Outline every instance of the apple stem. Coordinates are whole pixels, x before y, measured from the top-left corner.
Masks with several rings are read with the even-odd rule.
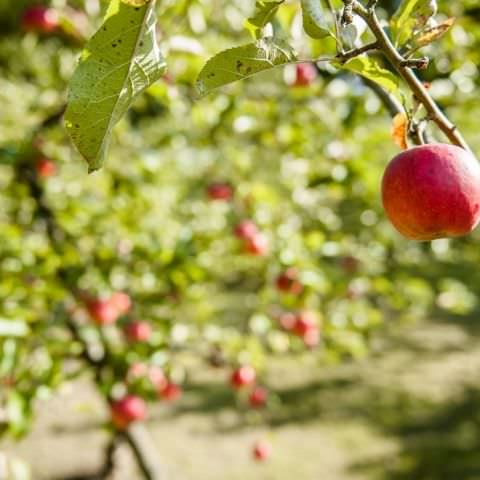
[[[382,27],[375,11],[376,1],[370,1],[367,8],[359,2],[354,0],[353,7],[354,12],[360,16],[367,24],[374,35],[378,44],[377,49],[383,52],[392,65],[406,82],[412,91],[415,97],[424,107],[428,113],[429,117],[447,137],[452,143],[465,149],[471,152],[469,145],[454,124],[445,115],[430,95],[425,87],[417,77],[404,58],[397,50]]]

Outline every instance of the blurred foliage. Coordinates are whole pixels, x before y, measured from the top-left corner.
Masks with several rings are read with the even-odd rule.
[[[317,79],[309,88],[288,86],[289,69],[275,69],[198,101],[194,87],[195,78],[207,58],[224,48],[250,41],[242,21],[253,13],[253,1],[202,0],[163,1],[159,8],[160,40],[169,65],[169,73],[140,96],[116,129],[106,168],[90,176],[59,122],[44,122],[62,110],[80,46],[64,35],[45,36],[22,32],[19,18],[27,3],[0,0],[0,339],[0,428],[17,436],[27,429],[34,398],[43,398],[60,383],[83,372],[82,345],[67,329],[71,317],[81,326],[81,338],[101,355],[105,342],[110,350],[96,380],[107,395],[123,380],[130,365],[142,360],[163,367],[175,381],[189,385],[187,353],[209,364],[213,353],[221,351],[229,365],[252,363],[261,375],[269,356],[305,352],[302,341],[281,329],[277,318],[280,311],[314,310],[322,320],[321,345],[309,352],[319,363],[366,356],[371,332],[385,322],[416,319],[441,312],[472,317],[479,311],[478,233],[464,239],[416,243],[401,239],[384,218],[378,194],[383,166],[397,152],[390,135],[390,120],[378,98],[355,76],[320,65]],[[480,113],[478,70],[480,46],[479,9],[475,1],[440,2],[441,16],[459,18],[453,28],[440,42],[424,50],[434,61],[422,77],[431,84],[431,94],[452,117],[478,153],[480,149],[477,120]],[[128,345],[115,327],[98,328],[91,323],[75,292],[77,288],[101,297],[122,289],[130,294],[135,306],[119,325],[133,318],[150,321],[155,333],[148,344]],[[307,40],[297,35],[301,19],[288,2],[278,13],[302,57],[309,58],[333,48],[329,40]],[[233,233],[235,225],[244,218],[253,219],[268,239],[269,249],[265,256],[248,256]],[[281,294],[275,287],[276,276],[290,265],[296,267],[305,290],[299,295]],[[90,34],[99,23],[106,5],[93,0],[71,2],[69,6],[88,15]],[[206,191],[212,182],[229,182],[235,190],[232,201],[209,201]],[[54,176],[40,179],[35,169],[39,156],[51,158],[58,169]],[[59,10],[70,11],[62,0],[51,2]],[[142,385],[134,386],[146,396],[154,394]],[[391,14],[396,2],[383,2]]]

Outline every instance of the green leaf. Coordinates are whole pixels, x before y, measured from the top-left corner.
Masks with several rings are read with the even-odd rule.
[[[401,4],[391,19],[390,26],[396,46],[403,46],[412,36],[417,27],[425,25],[428,18],[436,13],[436,5],[435,0],[402,0]]]
[[[260,32],[263,27],[269,23],[276,13],[279,7],[286,0],[265,1],[257,0],[255,6],[255,11],[253,16],[247,19],[246,24],[246,28],[252,32],[256,38],[261,37]]]
[[[388,70],[382,68],[374,59],[364,56],[366,57],[357,57],[342,65],[337,63],[335,64],[338,68],[342,68],[363,76],[377,83],[383,87],[388,91],[395,94],[399,92],[399,81],[398,77]]]
[[[27,430],[31,415],[31,409],[27,398],[15,390],[9,392],[6,403],[6,412],[9,431],[13,436],[20,436]]]
[[[24,321],[20,320],[12,320],[4,319],[0,318],[0,337],[22,337],[26,336],[29,332],[28,325]]]
[[[321,1],[323,0],[301,0],[302,13],[303,19],[303,26],[306,34],[315,39],[321,39],[330,36],[334,36],[330,30],[328,20],[327,20]]]
[[[221,52],[210,59],[207,62],[199,74],[196,84],[197,89],[200,95],[206,95],[215,89],[238,80],[244,79],[252,76],[262,71],[270,69],[296,60],[296,55],[292,48],[287,44],[271,38],[265,38],[256,42],[233,48]]]
[[[119,0],[112,0],[102,26],[87,44],[81,56],[80,62],[71,81],[65,121],[66,128],[74,143],[89,165],[89,171],[94,171],[102,166],[114,126],[126,112],[135,97],[152,84],[166,72],[166,65],[157,45],[154,0],[142,6],[133,7]]]

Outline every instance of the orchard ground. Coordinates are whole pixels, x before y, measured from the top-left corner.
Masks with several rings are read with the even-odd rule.
[[[436,321],[391,326],[374,339],[372,355],[365,360],[314,368],[311,357],[273,360],[269,368],[269,377],[274,391],[282,401],[282,406],[274,409],[269,418],[270,428],[263,425],[255,426],[255,419],[245,422],[232,404],[231,393],[226,385],[227,372],[198,365],[194,383],[187,390],[182,400],[173,405],[159,404],[152,409],[148,424],[168,480],[238,480],[281,480],[285,479],[314,480],[321,478],[332,480],[376,479],[383,480],[448,479],[465,480],[474,478],[480,467],[477,451],[480,444],[480,435],[476,426],[480,401],[477,374],[480,364],[480,341],[470,329],[471,325],[450,321]],[[6,450],[30,462],[36,480],[70,479],[80,474],[94,473],[102,465],[107,436],[101,426],[109,414],[87,378],[67,387],[50,401],[38,405],[39,416],[32,433],[17,445],[3,443]],[[273,445],[272,459],[260,464],[251,460],[251,449],[256,440],[266,437]],[[122,468],[120,480],[137,478],[129,450],[125,448],[116,457]]]

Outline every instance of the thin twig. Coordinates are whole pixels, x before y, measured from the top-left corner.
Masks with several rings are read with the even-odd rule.
[[[396,49],[383,29],[377,16],[374,8],[367,9],[357,1],[354,4],[354,11],[363,18],[371,30],[379,44],[379,48],[385,55],[392,65],[406,82],[412,91],[416,99],[423,105],[431,119],[447,137],[452,143],[465,149],[471,151],[470,147],[457,128],[445,115],[431,97],[424,86],[411,69],[403,64],[405,60],[402,56]]]
[[[342,64],[353,58],[373,50],[377,50],[380,44],[376,41],[371,43],[370,43],[358,48],[353,49],[346,52],[341,53],[337,54],[336,59],[338,59]]]

